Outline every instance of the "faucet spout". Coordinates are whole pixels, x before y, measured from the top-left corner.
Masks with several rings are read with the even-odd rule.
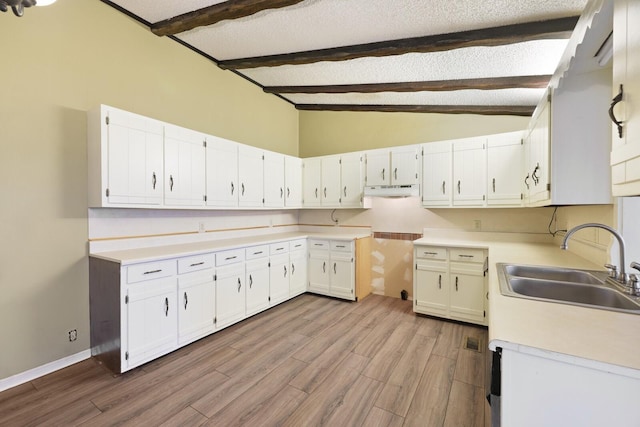
[[[573,234],[577,231],[584,228],[600,228],[609,231],[617,240],[619,247],[620,268],[620,272],[617,278],[618,282],[625,284],[627,283],[627,275],[625,269],[625,243],[623,237],[613,228],[604,224],[598,223],[584,223],[573,228],[566,233],[560,248],[564,250],[568,249],[568,241]]]

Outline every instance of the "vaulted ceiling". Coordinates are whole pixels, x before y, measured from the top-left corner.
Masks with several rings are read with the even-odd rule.
[[[300,110],[362,111],[400,111],[487,114],[530,115],[541,97],[567,45],[567,40],[588,0],[227,0],[101,0],[147,25],[158,37],[169,37],[209,58],[220,68],[230,70],[253,82],[267,92],[291,102]]]

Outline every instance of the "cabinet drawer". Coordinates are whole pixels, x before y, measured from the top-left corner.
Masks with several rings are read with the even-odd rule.
[[[269,245],[259,245],[261,246],[256,246],[250,247],[245,249],[245,255],[247,260],[259,258],[267,256],[269,253]]]
[[[484,250],[480,249],[473,249],[455,248],[451,248],[450,251],[450,261],[465,262],[483,263],[485,255],[484,254]]]
[[[290,251],[305,250],[306,250],[306,247],[307,243],[306,239],[298,239],[289,242],[290,246]]]
[[[215,255],[212,253],[209,254],[205,254],[181,258],[178,259],[178,274],[182,274],[201,270],[215,267]]]
[[[144,263],[131,265],[127,267],[127,283],[133,283],[171,276],[176,274],[176,259],[168,260]]]
[[[216,266],[221,266],[235,263],[244,261],[245,249],[232,249],[234,250],[229,250],[216,253]]]
[[[352,252],[353,250],[353,241],[331,241],[330,243],[330,247],[331,251],[335,251]]]
[[[329,241],[325,240],[318,240],[313,239],[309,240],[309,249],[312,250],[329,250],[330,244],[329,246]]]
[[[415,254],[416,258],[423,259],[430,259],[447,260],[447,248],[442,247],[415,246]]]
[[[286,253],[289,251],[289,242],[278,242],[280,243],[275,243],[270,245],[270,253],[271,255],[275,255],[279,254]]]

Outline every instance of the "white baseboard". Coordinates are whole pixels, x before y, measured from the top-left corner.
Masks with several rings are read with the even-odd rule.
[[[92,357],[90,349],[88,349],[83,351],[46,364],[29,370],[0,380],[0,392],[1,392],[14,387],[69,366]]]

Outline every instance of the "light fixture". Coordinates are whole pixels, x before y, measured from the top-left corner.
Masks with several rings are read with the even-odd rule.
[[[25,7],[27,8],[36,5],[37,1],[35,0],[0,0],[0,11],[7,12],[10,7],[14,14],[19,17],[23,16]],[[57,0],[39,0],[38,6],[46,6],[52,4]]]

